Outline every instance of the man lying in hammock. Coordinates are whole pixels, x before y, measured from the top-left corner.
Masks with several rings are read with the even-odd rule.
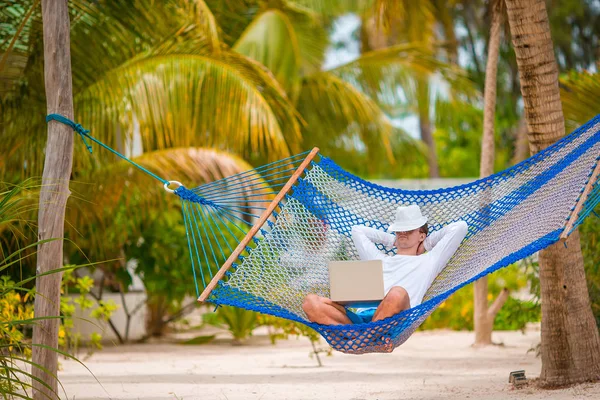
[[[303,308],[309,320],[316,323],[332,325],[362,323],[384,319],[420,304],[427,290],[435,278],[442,270],[459,247],[467,233],[468,227],[466,222],[460,221],[452,223],[439,230],[428,235],[427,217],[422,215],[419,206],[412,205],[405,207],[398,207],[394,223],[387,230],[396,234],[386,233],[370,227],[356,226],[352,227],[352,238],[361,260],[371,260],[378,259],[383,261],[383,272],[385,296],[377,308],[359,308],[353,312],[327,298],[312,294],[306,296],[303,303]],[[395,246],[397,250],[394,256],[385,255],[374,244],[379,242],[387,247]]]

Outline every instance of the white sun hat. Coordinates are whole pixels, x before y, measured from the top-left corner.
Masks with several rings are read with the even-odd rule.
[[[427,223],[428,219],[427,217],[422,215],[420,207],[417,205],[410,205],[408,206],[399,206],[396,210],[395,221],[388,227],[388,232],[395,232],[410,231],[419,228]]]

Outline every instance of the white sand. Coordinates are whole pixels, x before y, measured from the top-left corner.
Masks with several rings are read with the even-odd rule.
[[[315,360],[308,357],[311,347],[306,339],[279,341],[274,347],[264,335],[255,335],[250,345],[232,346],[228,339],[220,339],[210,344],[191,346],[172,344],[146,344],[110,347],[93,355],[86,364],[99,380],[102,386],[81,366],[72,361],[61,361],[63,369],[60,378],[70,399],[80,400],[89,399],[241,399],[245,400],[322,399],[578,399],[600,399],[600,384],[585,384],[562,390],[544,391],[531,387],[515,390],[507,383],[510,371],[525,369],[528,378],[539,377],[541,362],[529,349],[539,343],[539,331],[533,328],[524,335],[519,332],[494,332],[494,340],[505,345],[478,349],[470,348],[474,335],[469,332],[437,331],[416,333],[403,345],[390,354],[375,354],[355,356],[334,352],[332,357],[323,356],[324,367],[318,368]]]

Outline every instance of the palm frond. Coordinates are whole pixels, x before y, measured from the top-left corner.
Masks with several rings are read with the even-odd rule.
[[[400,16],[405,14],[405,5],[403,1],[375,0],[372,11],[373,16],[375,21],[375,25],[376,29],[382,29],[389,30],[392,25],[393,25],[395,20]]]
[[[600,112],[600,74],[596,73],[571,71],[568,75],[560,77],[560,89],[567,131],[569,132],[575,129],[591,119]]]
[[[408,137],[394,127],[375,101],[370,98],[351,84],[332,74],[324,72],[305,78],[298,103],[299,112],[307,123],[303,131],[305,143],[310,146],[318,145],[325,154],[339,154],[340,150],[348,152],[356,151],[367,152],[375,165],[383,158],[393,161],[391,142],[392,135],[397,135],[408,141]]]
[[[395,42],[405,41],[406,42],[421,41],[425,44],[429,44],[435,36],[435,25],[436,19],[434,13],[435,8],[430,0],[426,0],[417,2],[409,0],[375,0],[372,11],[375,21],[376,29],[392,33],[396,38]]]
[[[246,29],[233,47],[235,51],[259,62],[270,70],[288,94],[297,92],[301,58],[298,40],[295,30],[289,18],[279,10],[271,9],[257,16]]]
[[[416,92],[410,90],[418,80],[435,80],[438,87],[444,88],[449,96],[474,97],[477,93],[472,83],[468,78],[466,72],[458,67],[438,60],[432,54],[419,43],[408,43],[369,52],[355,60],[331,70],[329,72],[349,82],[378,103],[387,113],[396,114],[399,104],[413,103],[417,105]]]
[[[222,30],[221,40],[228,46],[232,47],[242,34],[243,32],[255,17],[257,15],[264,11],[264,3],[260,0],[205,0],[206,4],[213,14],[218,25]]]
[[[0,15],[10,14],[13,17],[17,16],[22,18],[11,39],[7,38],[3,38],[0,48],[0,99],[4,98],[5,94],[13,90],[24,70],[27,58],[26,53],[23,48],[27,39],[23,40],[20,38],[31,24],[30,19],[39,4],[39,0],[35,0],[28,8],[25,14],[21,15],[22,8],[16,5],[4,5],[0,11]],[[4,29],[8,28],[10,24],[6,24],[3,20]]]
[[[225,46],[220,42],[221,30],[214,16],[204,0],[192,0],[184,2],[180,1],[176,2],[177,7],[173,11],[179,24],[172,31],[165,35],[161,40],[157,41],[146,51],[139,53],[127,61],[131,63],[134,63],[141,59],[154,55],[183,54],[206,55],[214,55],[218,56]]]
[[[250,159],[259,153],[268,155],[266,161],[278,159],[300,151],[300,126],[296,112],[285,92],[270,72],[259,63],[241,55],[225,51],[218,56],[182,55],[150,56],[106,73],[101,79],[74,97],[76,120],[91,131],[93,135],[111,147],[125,153],[125,146],[135,140],[141,141],[141,150],[148,151],[180,146],[206,146],[234,152]],[[0,168],[10,171],[21,171],[27,175],[41,174],[43,166],[43,150],[46,142],[45,101],[35,96],[2,114],[4,131],[3,145],[12,156],[0,162]],[[93,162],[115,161],[109,153],[100,150],[91,157],[83,151],[77,137],[74,158],[74,172],[89,168]]]
[[[219,27],[215,18],[212,12],[204,0],[194,0],[192,2],[196,17],[196,25],[200,27],[200,31],[201,35],[206,37],[210,43],[213,50],[218,52],[221,46],[219,35]]]
[[[305,76],[320,71],[325,55],[327,48],[330,43],[329,36],[327,30],[327,22],[322,15],[297,9],[289,6],[283,7],[283,11],[288,18],[293,28],[297,38],[301,61],[301,68],[300,75]]]
[[[71,56],[77,68],[73,68],[73,81],[75,93],[102,78],[104,74],[141,55],[170,53],[193,49],[197,53],[209,53],[220,48],[216,23],[206,4],[201,0],[186,2],[178,0],[170,0],[158,2],[151,0],[136,0],[124,3],[111,1],[92,2],[81,0],[72,1],[71,9],[74,15],[71,36]],[[96,42],[95,46],[89,45]]]
[[[290,144],[298,143],[299,127],[293,108],[286,96],[272,76],[261,66],[243,57],[228,53],[221,58],[187,55],[151,57],[125,67],[114,70],[75,99],[80,115],[79,120],[104,140],[114,143],[116,121],[120,123],[126,134],[131,138],[134,119],[138,121],[143,148],[147,151],[182,146],[197,146],[214,147],[247,156],[251,153],[260,151],[269,152],[273,160],[290,155]]]
[[[20,240],[23,236],[23,229],[34,224],[33,219],[38,208],[39,195],[39,191],[41,184],[40,180],[36,178],[30,178],[16,185],[0,182],[0,240],[4,240],[8,236],[7,240]],[[10,235],[3,235],[7,230]]]
[[[218,59],[201,56],[169,56],[151,57],[125,67],[114,70],[75,98],[76,119],[101,141],[118,150],[123,150],[124,144],[140,139],[143,152],[173,147],[194,146],[213,147],[249,157],[257,151],[267,155],[273,160],[288,156],[291,152],[297,152],[300,135],[299,123],[293,107],[273,77],[259,64],[241,56],[229,53]],[[76,152],[74,171],[89,167],[91,156],[82,152]],[[101,163],[114,160],[109,153],[100,150],[94,158]],[[22,139],[32,139],[30,134]]]

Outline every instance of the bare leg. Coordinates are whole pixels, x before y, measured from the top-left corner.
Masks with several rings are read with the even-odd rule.
[[[313,294],[310,294],[305,297],[302,307],[308,318],[312,322],[327,325],[333,325],[350,324],[352,323],[346,314],[345,308],[339,304],[335,303],[330,299]]]
[[[378,321],[392,316],[402,311],[410,308],[410,303],[409,296],[406,290],[399,286],[394,286],[387,294],[377,308],[374,314],[372,321]]]

